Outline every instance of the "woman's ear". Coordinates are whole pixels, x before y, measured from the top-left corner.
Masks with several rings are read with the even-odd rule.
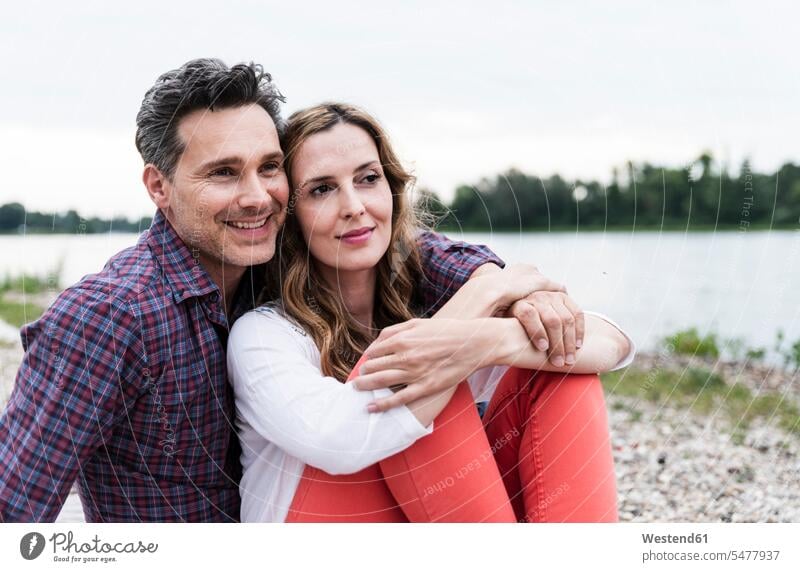
[[[156,206],[161,209],[165,209],[169,207],[171,186],[165,175],[153,164],[147,164],[144,169],[142,177],[143,182],[151,199]]]

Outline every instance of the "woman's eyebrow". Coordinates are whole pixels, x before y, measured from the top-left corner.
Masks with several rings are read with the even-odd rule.
[[[335,178],[331,175],[323,175],[315,177],[306,180],[301,183],[298,188],[304,188],[310,184],[326,181]],[[378,164],[380,164],[378,160],[371,160],[355,168],[353,171],[354,174],[359,172],[363,170],[368,167]]]
[[[354,174],[366,168],[374,165],[375,164],[379,164],[379,160],[371,160],[355,168],[353,172]]]
[[[309,185],[315,183],[324,181],[333,178],[332,176],[328,175],[322,175],[306,180],[299,185],[299,188],[304,188]]]

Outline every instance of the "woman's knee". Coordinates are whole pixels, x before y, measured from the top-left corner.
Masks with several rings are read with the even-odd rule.
[[[581,374],[539,371],[532,379],[531,393],[535,395],[544,394],[567,396],[574,399],[591,398],[595,400],[603,398],[603,389],[602,382],[598,374]]]

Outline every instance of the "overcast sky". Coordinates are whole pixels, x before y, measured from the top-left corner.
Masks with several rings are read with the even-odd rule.
[[[141,161],[134,145],[135,116],[144,93],[159,74],[194,57],[215,56],[230,64],[245,60],[263,63],[287,98],[286,113],[323,100],[336,99],[363,105],[380,119],[421,182],[449,200],[457,184],[469,184],[513,166],[533,174],[608,179],[612,168],[632,159],[681,166],[707,148],[734,167],[749,156],[757,169],[771,170],[788,160],[800,161],[798,99],[800,95],[798,9],[790,2],[509,2],[443,3],[437,8],[430,2],[248,2],[152,2],[139,0],[112,9],[109,2],[19,2],[4,7],[0,27],[3,80],[0,95],[0,203],[16,200],[37,211],[77,209],[84,215],[151,215],[153,208],[140,181]]]

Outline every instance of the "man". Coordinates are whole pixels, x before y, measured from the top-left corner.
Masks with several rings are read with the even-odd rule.
[[[235,409],[226,374],[225,343],[231,322],[251,306],[258,290],[258,273],[252,268],[271,259],[289,195],[279,138],[281,96],[259,65],[226,66],[218,60],[195,60],[162,75],[146,94],[137,118],[136,143],[145,164],[142,180],[157,209],[152,225],[135,245],[113,256],[99,274],[89,275],[63,292],[41,318],[21,330],[25,353],[8,406],[0,419],[0,521],[54,521],[73,483],[77,480],[87,521],[237,521],[239,517],[239,447],[234,430]],[[502,262],[485,248],[450,241],[432,232],[420,236],[427,275],[421,291],[427,307],[434,310],[475,272],[497,271]],[[538,318],[554,307],[532,299],[516,308],[532,335],[552,339],[561,358],[574,350],[576,327],[569,327],[579,310],[564,312],[568,299],[560,306],[563,319],[554,320],[546,333]],[[561,288],[542,277],[542,288],[557,292]]]

